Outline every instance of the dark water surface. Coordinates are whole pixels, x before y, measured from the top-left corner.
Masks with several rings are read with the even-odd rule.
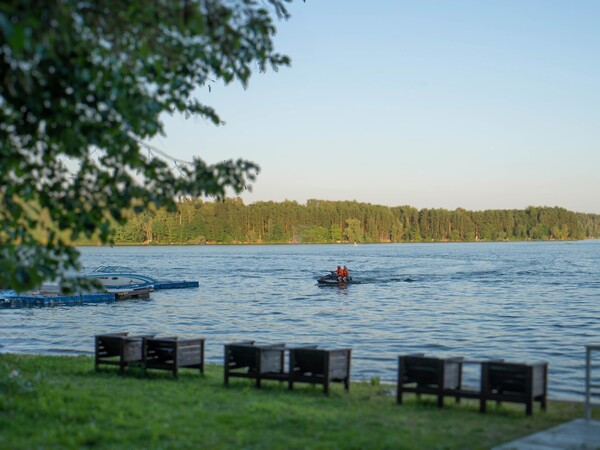
[[[387,382],[395,380],[398,354],[420,352],[438,356],[462,356],[475,359],[548,360],[550,397],[582,399],[584,376],[584,344],[600,344],[600,241],[572,242],[344,245],[220,246],[82,248],[82,261],[87,268],[105,264],[123,264],[160,279],[199,280],[201,288],[153,292],[150,300],[83,306],[0,310],[0,351],[55,354],[93,353],[93,335],[114,331],[207,337],[207,361],[222,364],[223,343],[247,338],[261,342],[313,343],[328,347],[348,346],[353,348],[353,379],[368,379],[376,376]],[[315,278],[340,264],[347,264],[354,278],[363,282],[343,289],[317,286]]]

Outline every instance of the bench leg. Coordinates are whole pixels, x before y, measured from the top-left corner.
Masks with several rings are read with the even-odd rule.
[[[480,413],[485,413],[486,411],[486,399],[482,399],[484,398],[480,399]]]
[[[205,357],[204,359],[205,351],[205,341],[203,340],[201,340],[200,345],[200,356],[199,354],[200,362],[200,371],[203,376],[204,373],[204,363]]]

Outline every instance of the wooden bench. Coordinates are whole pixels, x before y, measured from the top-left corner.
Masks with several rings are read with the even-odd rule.
[[[454,397],[457,402],[462,398],[480,399],[480,412],[486,412],[486,405],[488,400],[524,403],[527,415],[532,415],[533,401],[540,401],[542,409],[546,409],[547,387],[547,362],[527,363],[512,363],[501,360],[478,361],[466,360],[462,358],[443,358],[427,357],[421,354],[399,356],[397,394],[397,403],[402,403],[402,396],[404,392],[436,395],[438,407],[442,407],[446,396]],[[465,389],[462,385],[462,372],[463,366],[466,362],[479,364],[481,369],[480,389]]]
[[[143,353],[144,339],[153,335],[141,336],[131,336],[126,332],[120,333],[113,333],[95,336],[95,370],[97,371],[100,365],[115,365],[119,367],[119,373],[123,375],[125,367],[134,364],[142,364],[143,360]]]
[[[319,349],[314,346],[310,347],[289,348],[289,389],[293,389],[294,382],[306,382],[316,384],[322,384],[324,393],[328,394],[330,382],[343,382],[345,390],[349,392],[351,357],[351,349]]]
[[[180,339],[177,337],[162,337],[160,338],[146,338],[144,348],[144,364],[145,370],[150,369],[167,370],[171,371],[176,378],[180,368],[198,368],[203,375],[204,371],[205,345],[205,338]]]
[[[457,402],[463,397],[479,397],[477,392],[462,389],[462,370],[463,358],[443,358],[427,357],[422,354],[399,356],[398,369],[397,396],[397,403],[401,404],[404,392],[416,393],[419,398],[421,394],[431,394],[437,396],[437,406],[442,408],[445,396],[454,396]]]
[[[515,363],[496,361],[482,362],[480,409],[481,413],[486,411],[486,404],[488,400],[494,400],[499,403],[503,401],[521,403],[526,404],[526,415],[532,415],[534,401],[539,401],[542,409],[546,410],[547,390],[547,372],[548,362],[524,363]]]
[[[255,379],[257,389],[261,387],[261,381],[265,379],[282,381],[287,380],[287,375],[284,370],[285,344],[255,345],[253,341],[245,341],[243,342],[232,343],[224,345],[224,384],[228,386],[230,377],[235,377]]]

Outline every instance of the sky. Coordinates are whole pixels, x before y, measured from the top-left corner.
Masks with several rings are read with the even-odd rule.
[[[600,213],[600,5],[599,1],[509,0],[496,1],[310,0],[290,4],[291,19],[276,22],[275,50],[292,57],[291,67],[253,75],[246,91],[238,84],[214,84],[197,92],[199,100],[215,108],[226,124],[218,127],[201,118],[163,117],[167,135],[149,143],[176,158],[188,161],[197,156],[209,163],[240,157],[258,163],[262,169],[251,191],[240,195],[246,204],[262,201],[351,200],[381,205],[474,210],[497,209],[523,209],[529,206],[558,206],[580,212]]]

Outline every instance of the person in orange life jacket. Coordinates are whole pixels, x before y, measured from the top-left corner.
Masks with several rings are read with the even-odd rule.
[[[349,275],[347,267],[346,268],[345,264],[342,270],[342,280],[344,281],[348,281],[349,279]]]
[[[338,281],[341,281],[342,279],[343,274],[343,270],[341,266],[338,265],[337,268],[336,272],[335,270],[335,274],[337,277]]]

